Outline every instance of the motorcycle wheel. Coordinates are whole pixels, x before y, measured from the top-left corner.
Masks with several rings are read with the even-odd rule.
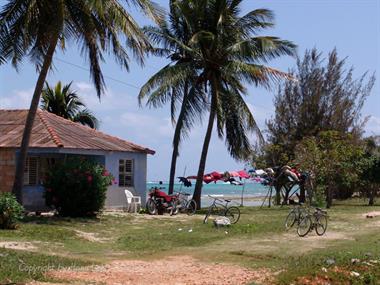
[[[151,215],[156,215],[157,213],[157,207],[153,199],[149,198],[147,201],[146,206],[147,212]]]

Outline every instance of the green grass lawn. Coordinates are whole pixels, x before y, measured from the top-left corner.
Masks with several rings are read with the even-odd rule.
[[[104,263],[117,259],[149,259],[181,254],[192,256],[206,262],[223,262],[241,265],[254,269],[266,267],[276,273],[274,284],[303,284],[305,278],[323,278],[333,284],[380,284],[380,218],[366,219],[362,213],[380,210],[379,206],[371,207],[360,205],[360,201],[351,201],[333,207],[329,212],[329,225],[325,237],[317,237],[314,232],[305,238],[299,238],[294,229],[288,232],[284,231],[283,222],[290,208],[268,208],[249,207],[241,208],[242,214],[239,223],[228,228],[218,229],[213,227],[211,221],[207,224],[203,224],[203,215],[197,215],[190,217],[183,215],[173,216],[124,215],[120,216],[105,214],[96,219],[73,219],[50,217],[35,217],[25,219],[17,230],[9,231],[0,230],[0,242],[17,242],[21,245],[26,241],[34,246],[34,252],[22,250],[0,249],[0,282],[18,282],[30,280],[45,280],[44,272],[48,269]],[[349,276],[351,271],[359,272],[360,277]],[[361,263],[351,264],[352,258],[360,259]],[[370,263],[377,259],[379,263]],[[332,260],[334,264],[326,263]]]

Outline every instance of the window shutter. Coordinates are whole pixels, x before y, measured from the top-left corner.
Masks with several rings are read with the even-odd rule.
[[[37,185],[38,178],[37,172],[38,174],[38,158],[36,157],[30,157],[29,160],[29,185]]]
[[[25,167],[24,170],[24,185],[37,185],[38,183],[38,157],[28,157],[26,161]]]
[[[119,160],[119,186],[133,186],[133,160]]]
[[[132,173],[133,171],[133,160],[126,160],[125,163],[125,168],[127,173]]]

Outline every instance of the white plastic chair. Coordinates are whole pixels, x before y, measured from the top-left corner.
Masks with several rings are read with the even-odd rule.
[[[129,190],[125,189],[124,192],[126,197],[127,203],[126,208],[127,212],[131,212],[132,208],[133,210],[133,212],[136,213],[138,208],[140,209],[141,205],[141,197],[139,196],[134,196]]]

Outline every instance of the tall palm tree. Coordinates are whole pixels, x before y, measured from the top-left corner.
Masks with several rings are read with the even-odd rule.
[[[62,83],[59,81],[54,88],[51,88],[47,82],[46,87],[43,89],[41,97],[41,108],[47,111],[72,121],[80,123],[94,129],[98,128],[99,122],[92,112],[86,108],[84,104],[76,93],[71,88],[72,81],[66,85],[62,86]]]
[[[141,89],[139,96],[139,100],[140,104],[145,97],[150,95],[146,105],[156,107],[170,102],[171,108],[171,116],[173,124],[175,124],[175,130],[173,138],[173,146],[170,171],[169,188],[168,190],[169,194],[173,194],[177,158],[179,154],[179,148],[182,138],[187,136],[195,121],[200,118],[205,109],[206,99],[205,94],[200,86],[196,85],[197,75],[198,77],[196,63],[187,47],[191,38],[191,32],[180,11],[176,5],[174,5],[175,1],[171,1],[169,19],[167,23],[163,22],[157,27],[146,27],[145,31],[148,36],[156,46],[152,49],[152,53],[159,56],[164,56],[170,59],[170,63],[153,75]],[[181,105],[177,121],[175,118],[178,103]]]
[[[269,88],[271,82],[288,77],[288,74],[264,65],[271,59],[284,55],[295,55],[295,45],[291,42],[282,40],[276,37],[262,36],[256,36],[259,31],[273,26],[273,15],[271,11],[264,9],[253,10],[243,16],[239,16],[242,0],[205,0],[203,1],[176,1],[181,11],[185,11],[184,16],[193,33],[191,42],[199,63],[201,72],[199,77],[209,89],[210,105],[210,110],[207,128],[202,150],[193,198],[200,205],[201,190],[210,140],[215,121],[219,137],[224,137],[228,150],[234,159],[244,159],[251,151],[251,146],[248,136],[249,132],[255,131],[261,139],[263,139],[254,119],[243,97],[248,92],[243,83],[248,83]]]
[[[11,61],[16,69],[20,63],[27,55],[34,62],[39,72],[26,122],[19,156],[17,162],[15,179],[13,190],[18,200],[22,203],[23,170],[26,160],[31,131],[38,106],[42,89],[53,60],[54,53],[57,47],[65,50],[66,44],[71,42],[79,45],[83,54],[87,56],[90,66],[90,73],[99,97],[104,90],[105,84],[100,64],[104,59],[104,53],[113,55],[117,63],[128,70],[129,57],[126,48],[130,48],[138,60],[142,62],[144,53],[150,45],[139,27],[132,17],[118,0],[104,0],[100,1],[86,0],[9,0],[0,10],[0,56]],[[158,12],[157,7],[148,0],[124,0],[127,4],[131,3],[141,8],[144,12],[158,21],[162,15]]]

